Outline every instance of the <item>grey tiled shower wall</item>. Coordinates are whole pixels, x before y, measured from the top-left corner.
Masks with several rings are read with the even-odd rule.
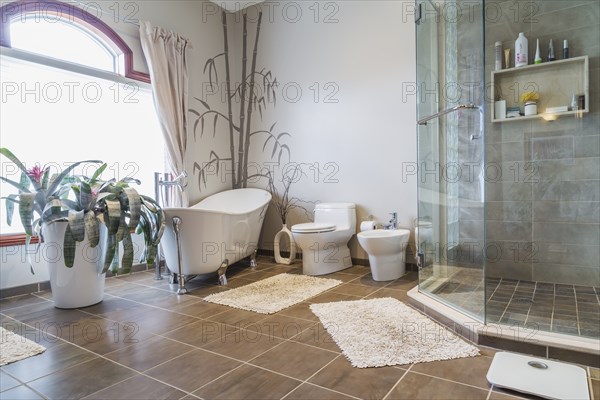
[[[536,39],[539,38],[542,56],[545,63],[549,40],[553,39],[556,58],[561,60],[563,39],[568,39],[571,57],[587,55],[589,59],[589,112],[581,118],[566,116],[551,122],[540,119],[491,124],[492,100],[486,90],[486,126],[485,149],[487,178],[485,182],[486,195],[485,212],[472,199],[473,185],[466,185],[461,193],[460,220],[461,242],[482,231],[485,225],[487,276],[532,281],[594,286],[600,286],[600,43],[600,3],[596,0],[549,0],[513,1],[486,1],[485,40],[485,82],[489,85],[494,62],[494,42],[501,41],[504,48],[511,48],[511,68],[514,61],[514,43],[520,31],[529,39],[529,59],[533,63]],[[480,35],[478,23],[472,23],[472,33],[466,23],[459,30],[459,43],[468,43]],[[469,160],[469,144],[465,142],[463,159]],[[459,67],[465,66],[463,73],[470,71],[468,62],[459,62]]]

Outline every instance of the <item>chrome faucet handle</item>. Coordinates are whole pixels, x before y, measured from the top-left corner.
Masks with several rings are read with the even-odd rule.
[[[174,177],[174,182],[177,182],[177,184],[182,192],[188,185],[188,175],[186,171],[183,171],[183,172],[176,177],[175,179]]]
[[[392,218],[389,222],[390,229],[397,229],[397,212],[393,212],[389,214],[393,217]]]

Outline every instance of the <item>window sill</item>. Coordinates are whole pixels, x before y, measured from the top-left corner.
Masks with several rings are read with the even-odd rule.
[[[0,236],[0,247],[17,246],[25,244],[26,240],[26,234],[7,234]],[[31,239],[30,244],[34,244],[39,242],[39,237],[34,235]]]

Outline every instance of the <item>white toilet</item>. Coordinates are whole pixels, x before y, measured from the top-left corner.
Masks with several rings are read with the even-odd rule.
[[[357,237],[361,246],[368,254],[373,280],[378,281],[388,281],[397,279],[405,274],[405,257],[406,249],[409,239],[410,231],[406,229],[392,229],[388,230],[369,230],[358,233]]]
[[[302,250],[303,274],[308,275],[322,275],[339,271],[352,266],[351,257],[348,242],[356,232],[356,220],[355,203],[320,203],[315,206],[314,217],[314,222],[293,225],[291,229],[293,237],[296,243]]]

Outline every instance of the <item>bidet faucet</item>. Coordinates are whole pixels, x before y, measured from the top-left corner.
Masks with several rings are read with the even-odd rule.
[[[397,229],[398,222],[397,219],[397,212],[394,212],[389,214],[393,217],[392,218],[389,222],[389,224],[384,225],[383,228],[386,229],[390,230]]]

